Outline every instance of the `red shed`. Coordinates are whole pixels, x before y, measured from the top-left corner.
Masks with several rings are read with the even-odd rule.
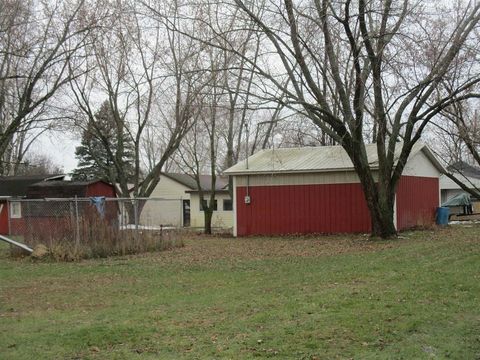
[[[262,150],[225,171],[225,174],[233,176],[234,197],[234,236],[287,234],[326,233],[366,233],[371,231],[371,220],[359,179],[348,156],[342,147],[338,146],[287,148]],[[434,223],[435,212],[440,200],[439,177],[445,170],[427,146],[419,143],[415,145],[409,158],[397,189],[394,221],[398,230]],[[376,144],[366,146],[371,167],[375,169],[377,159]]]
[[[116,196],[114,186],[102,180],[93,180],[89,181],[47,181],[39,182],[29,186],[27,190],[27,198],[32,199],[55,198],[72,198],[76,197],[81,198],[100,196],[104,196],[108,198],[112,198]]]
[[[8,218],[10,209],[8,207],[9,201],[20,198],[26,197],[28,187],[36,183],[43,181],[51,181],[64,179],[65,175],[59,174],[55,175],[51,174],[52,175],[40,175],[16,176],[0,177],[0,235],[5,235],[9,234],[9,222]]]
[[[116,196],[114,186],[101,180],[93,180],[91,181],[42,181],[31,185],[27,188],[25,201],[18,202],[10,201],[11,207],[15,206],[19,207],[15,216],[11,216],[9,227],[9,233],[12,235],[25,235],[28,228],[29,234],[33,233],[37,236],[48,235],[55,231],[56,233],[71,232],[71,209],[70,204],[73,204],[74,198],[83,199],[93,197],[101,197],[112,198]],[[87,221],[95,221],[97,216],[97,212],[89,202],[82,201],[77,204],[79,215]],[[118,206],[116,202],[111,202],[106,204],[104,215],[104,219],[110,224],[117,219],[118,213]]]

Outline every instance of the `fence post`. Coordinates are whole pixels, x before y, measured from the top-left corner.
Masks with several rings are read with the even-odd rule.
[[[33,237],[32,218],[30,215],[32,214],[31,204],[33,204],[29,201],[26,201],[28,217],[23,215],[24,221],[22,226],[23,230],[24,240],[26,240],[27,236],[31,236]]]
[[[122,211],[121,222],[122,227],[125,227],[128,223],[127,218],[128,220],[128,213],[126,213],[125,200],[122,200],[121,203],[122,207]]]
[[[135,230],[138,231],[139,220],[138,217],[138,199],[135,199],[134,206],[134,216],[135,226]]]
[[[179,205],[180,211],[180,227],[183,227],[184,225],[184,220],[185,222],[184,216],[183,201],[181,198],[179,201],[180,203],[179,202],[180,207]]]
[[[138,241],[138,229],[139,225],[138,212],[138,199],[135,199],[134,202],[134,214],[135,228],[134,237],[135,241]]]
[[[7,210],[6,208],[8,219],[8,235],[12,235],[11,232],[11,216],[10,201],[8,198],[6,202]]]
[[[80,243],[80,233],[79,222],[78,203],[77,195],[75,195],[75,216],[76,230],[75,237],[76,245],[78,246]]]

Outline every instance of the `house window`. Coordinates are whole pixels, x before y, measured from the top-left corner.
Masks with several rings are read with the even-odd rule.
[[[208,206],[208,202],[207,200],[203,200],[203,203],[201,200],[200,205],[200,211],[203,211],[205,206],[206,207]],[[217,200],[214,200],[214,209],[212,210],[217,211]]]
[[[11,202],[10,205],[10,217],[13,218],[21,218],[21,203],[19,202]]]
[[[223,202],[223,210],[226,211],[232,211],[233,209],[232,200],[230,199],[224,199]]]

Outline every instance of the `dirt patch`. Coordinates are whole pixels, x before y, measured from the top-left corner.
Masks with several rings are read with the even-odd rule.
[[[420,238],[430,240],[436,236],[437,231],[421,231],[423,232],[407,233],[401,234],[398,238],[390,240],[373,240],[367,235],[336,235],[332,236],[320,235],[273,237],[253,237],[241,238],[195,235],[191,235],[184,239],[185,247],[161,253],[140,255],[134,257],[138,259],[143,258],[166,263],[203,264],[218,260],[236,261],[241,260],[258,260],[271,258],[294,257],[315,257],[335,255],[346,253],[379,251],[404,245],[414,238]],[[444,232],[449,230],[439,228],[438,232]]]
[[[339,235],[293,235],[281,237],[251,237],[239,238],[216,236],[197,235],[193,234],[184,238],[185,247],[160,253],[140,255],[134,257],[138,259],[143,258],[168,264],[174,263],[185,264],[203,264],[218,260],[223,260],[235,262],[246,260],[258,260],[272,258],[295,257],[315,257],[332,256],[340,254],[374,252],[398,247],[407,246],[413,242],[431,242],[452,241],[464,231],[452,226],[423,230],[401,232],[397,238],[386,240],[372,240],[368,234],[353,235],[349,234]],[[461,235],[470,241],[475,242],[480,241],[480,233],[477,237],[477,232],[472,229],[465,229],[466,233]]]

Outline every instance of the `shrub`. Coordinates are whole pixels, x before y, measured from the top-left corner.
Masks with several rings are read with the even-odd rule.
[[[119,256],[166,250],[184,246],[184,242],[178,231],[145,230],[123,229],[102,219],[98,216],[82,217],[78,227],[66,227],[63,222],[60,226],[38,231],[28,231],[23,240],[32,248],[39,244],[43,244],[48,247],[52,258],[57,261],[73,261],[90,258],[102,258],[110,256]],[[11,251],[12,256],[16,254],[15,250]]]

